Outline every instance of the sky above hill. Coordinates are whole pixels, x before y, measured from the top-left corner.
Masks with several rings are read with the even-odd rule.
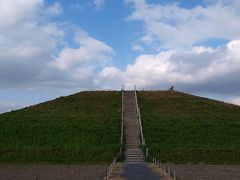
[[[0,112],[22,107],[52,99],[62,95],[66,95],[84,90],[115,89],[120,90],[123,83],[127,89],[133,89],[134,85],[141,89],[167,89],[173,85],[177,90],[233,103],[240,105],[240,0],[196,0],[192,1],[178,0],[56,0],[9,0],[0,2]]]

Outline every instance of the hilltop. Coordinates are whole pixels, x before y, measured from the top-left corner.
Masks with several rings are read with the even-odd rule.
[[[159,159],[166,162],[183,163],[200,163],[198,162],[206,163],[223,164],[221,163],[232,164],[240,164],[240,145],[239,141],[240,137],[240,107],[235,105],[187,94],[179,92],[159,91],[140,91],[138,94],[139,104],[141,111],[144,135],[146,139],[146,143],[149,148],[150,153]]]
[[[121,93],[112,91],[95,91],[91,92],[82,92],[69,96],[57,98],[57,99],[19,110],[0,115],[0,162],[41,162],[64,163],[93,163],[110,162],[120,147],[121,97]]]

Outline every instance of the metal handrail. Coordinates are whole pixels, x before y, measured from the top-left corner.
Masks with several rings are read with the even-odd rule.
[[[124,86],[122,86],[122,91],[121,89],[122,93],[122,113],[121,117],[122,115],[121,120],[121,140],[120,138],[121,143],[120,152],[122,156],[123,152],[123,148],[122,150],[123,144],[123,135],[124,131],[123,133],[124,129],[123,124],[124,110],[123,105],[123,101],[124,97],[123,99],[124,91]],[[108,180],[112,173],[112,170],[113,168],[116,164],[117,159],[116,156],[113,160],[113,162],[109,165],[108,170],[106,176],[102,179],[107,180]]]
[[[112,163],[109,165],[108,170],[106,176],[102,179],[107,180],[108,180],[112,173],[112,170],[113,168],[116,164],[116,157],[115,157]]]
[[[152,162],[160,168],[164,173],[166,175],[170,177],[172,177],[173,180],[176,180],[177,179],[175,170],[170,169],[170,168],[169,166],[166,170],[166,164],[162,162],[157,160],[158,159],[153,156],[152,157]],[[139,122],[139,126],[141,135],[141,140],[142,146],[145,146],[145,140],[143,134],[141,119],[140,109],[138,105],[137,90],[136,85],[135,88],[135,93],[134,91],[135,96],[136,108],[137,113]],[[149,150],[150,149],[146,148],[146,151],[145,154],[147,158],[149,155]]]
[[[124,111],[123,103],[124,97],[123,98],[124,93],[124,86],[122,86],[122,111],[121,124],[121,146],[123,146],[123,135],[124,131],[123,133],[124,129],[123,125]]]
[[[175,170],[167,166],[167,164],[158,160],[153,155],[152,157],[152,163],[153,163],[159,168],[160,168],[164,175],[169,177],[173,180],[176,180],[177,179],[176,172]]]
[[[140,131],[141,139],[141,143],[143,147],[145,144],[145,140],[143,134],[142,125],[141,120],[140,109],[138,105],[138,101],[137,94],[136,85],[135,87],[135,91],[134,92],[135,96],[136,108],[138,118]]]

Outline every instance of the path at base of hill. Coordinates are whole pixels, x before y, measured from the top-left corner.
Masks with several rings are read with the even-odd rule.
[[[103,178],[105,174],[107,167],[108,166],[104,164],[82,165],[49,165],[45,164],[31,165],[30,164],[26,165],[0,164],[0,174],[1,180],[14,180],[12,179],[24,180],[28,179],[29,180],[70,180],[98,180]]]
[[[126,180],[161,180],[159,179],[164,180],[168,179],[164,176],[160,176],[160,174],[156,173],[153,172],[147,165],[147,163],[143,162],[144,163],[139,162],[137,163],[125,163],[124,166],[124,176]]]
[[[239,180],[240,178],[240,166],[238,165],[214,165],[196,164],[170,164],[167,166],[175,170],[176,174],[179,178],[181,175],[183,179],[186,180],[233,180]]]

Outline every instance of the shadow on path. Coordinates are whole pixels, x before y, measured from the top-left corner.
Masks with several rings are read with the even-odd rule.
[[[129,180],[158,180],[162,178],[164,179],[164,177],[160,177],[159,175],[155,173],[148,167],[146,163],[134,163],[130,162],[132,163],[124,163],[124,179]]]

